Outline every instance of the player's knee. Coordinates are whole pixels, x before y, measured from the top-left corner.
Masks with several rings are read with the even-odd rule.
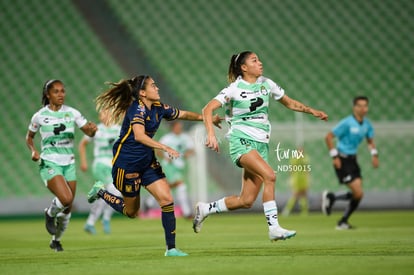
[[[174,200],[171,194],[167,194],[169,195],[166,195],[162,197],[160,197],[158,202],[160,207],[174,203]]]
[[[67,194],[59,197],[59,201],[61,202],[64,207],[68,207],[71,206],[72,203],[74,198],[73,195],[69,194]]]
[[[252,208],[253,204],[254,204],[255,198],[243,198],[239,201],[241,202],[241,207],[245,209],[249,209]]]
[[[128,211],[129,210],[125,211],[125,214],[127,217],[133,219],[131,218],[136,218],[137,216],[138,210],[130,210]]]
[[[276,181],[276,173],[272,170],[270,170],[266,172],[263,176],[264,181],[265,183],[268,182],[274,184]]]
[[[363,191],[358,191],[353,194],[353,198],[357,200],[361,200],[362,199],[364,194]]]

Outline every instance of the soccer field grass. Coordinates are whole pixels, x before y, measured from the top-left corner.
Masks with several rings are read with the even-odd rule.
[[[298,230],[297,236],[289,240],[272,243],[267,239],[267,228],[263,214],[234,214],[216,215],[208,218],[200,234],[193,233],[190,220],[177,219],[177,246],[191,255],[187,257],[164,258],[164,238],[160,220],[132,220],[118,216],[112,220],[112,235],[103,235],[101,225],[97,224],[98,234],[94,236],[83,233],[84,217],[73,218],[62,241],[65,252],[55,253],[48,247],[49,237],[44,228],[43,219],[0,219],[0,274],[284,274],[414,274],[414,211],[362,212],[354,213],[351,221],[358,229],[347,231],[338,231],[333,228],[340,215],[339,211],[328,218],[317,213],[304,217],[300,216],[280,217],[280,224],[286,228]]]

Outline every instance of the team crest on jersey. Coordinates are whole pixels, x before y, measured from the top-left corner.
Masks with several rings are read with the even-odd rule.
[[[264,87],[266,86],[261,86],[260,89],[261,94],[266,96],[267,94],[268,96],[268,90]]]
[[[164,109],[169,109],[171,107],[167,104],[162,104],[164,105]]]
[[[69,114],[66,114],[64,118],[64,120],[67,124],[68,123],[71,121],[71,118]]]

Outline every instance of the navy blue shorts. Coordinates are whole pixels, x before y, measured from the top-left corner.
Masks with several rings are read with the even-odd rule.
[[[140,189],[141,185],[146,186],[160,179],[165,178],[165,174],[163,173],[162,168],[159,162],[154,158],[150,165],[143,169],[139,167],[135,167],[132,165],[127,168],[117,167],[116,162],[112,168],[112,172],[113,182],[116,188],[121,192],[123,196],[128,197],[135,197],[140,195]]]
[[[347,184],[351,182],[355,179],[358,178],[362,178],[360,168],[358,164],[356,156],[352,155],[353,156],[345,156],[339,155],[339,157],[341,161],[341,167],[342,168],[338,169],[334,167],[336,174],[340,184]]]

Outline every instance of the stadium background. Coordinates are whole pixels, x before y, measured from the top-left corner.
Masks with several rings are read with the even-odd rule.
[[[414,50],[414,2],[410,0],[291,1],[287,0],[213,0],[207,1],[195,0],[61,0],[0,0],[1,39],[0,44],[1,119],[0,142],[0,215],[38,213],[50,201],[51,195],[41,182],[36,164],[32,162],[24,140],[30,118],[40,107],[42,85],[48,79],[62,79],[66,85],[67,95],[66,103],[78,109],[90,120],[97,121],[93,99],[105,88],[104,81],[114,81],[139,74],[151,74],[158,83],[163,101],[183,109],[198,111],[226,85],[226,74],[230,55],[247,49],[256,52],[264,63],[265,74],[286,89],[288,95],[329,113],[330,123],[319,122],[308,116],[297,115],[274,102],[270,110],[273,124],[273,134],[270,148],[274,150],[279,142],[284,149],[295,149],[297,142],[304,141],[305,148],[311,159],[312,170],[311,207],[318,208],[320,194],[324,188],[339,190],[322,137],[328,130],[351,111],[351,100],[355,95],[364,94],[370,97],[370,118],[376,129],[376,140],[380,153],[380,168],[376,171],[369,166],[369,154],[365,146],[361,146],[360,160],[365,180],[366,197],[361,207],[390,208],[413,208],[414,202],[413,184],[414,112]],[[240,190],[240,171],[232,166],[226,153],[226,142],[222,142],[221,155],[206,151],[207,197],[211,199]],[[85,195],[93,181],[90,174],[79,171],[76,206],[79,212],[88,211]],[[279,171],[277,189],[281,204],[289,194],[288,173]],[[202,144],[201,129],[192,129],[197,144]],[[280,164],[272,152],[270,162],[276,168]],[[196,174],[189,179],[196,184],[200,180]],[[164,123],[158,137],[168,129]],[[185,125],[189,130],[194,124],[189,123]],[[77,143],[82,135],[77,131]],[[224,130],[218,133],[223,138]]]

